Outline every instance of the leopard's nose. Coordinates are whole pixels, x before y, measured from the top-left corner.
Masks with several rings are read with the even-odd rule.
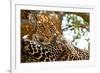
[[[40,43],[41,42],[45,41],[43,39],[39,39]]]

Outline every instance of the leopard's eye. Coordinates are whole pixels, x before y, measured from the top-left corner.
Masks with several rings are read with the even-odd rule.
[[[38,27],[41,32],[44,32],[45,29],[43,25],[39,25]]]

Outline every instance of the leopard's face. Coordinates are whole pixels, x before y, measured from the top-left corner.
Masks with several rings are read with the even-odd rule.
[[[53,37],[53,32],[52,31],[53,27],[51,27],[50,19],[49,18],[47,14],[38,14],[37,17],[38,21],[36,22],[38,22],[37,27],[37,33],[40,37],[40,41],[42,38],[43,43],[48,44],[49,44]]]
[[[48,24],[38,24],[37,30],[36,34],[38,35],[40,40],[43,40],[44,43],[50,43],[52,37],[51,33],[52,34],[50,30],[49,31],[49,27]]]

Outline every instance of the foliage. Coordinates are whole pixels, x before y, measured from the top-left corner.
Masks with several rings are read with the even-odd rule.
[[[84,36],[84,40],[86,40],[88,44],[87,47],[88,45],[88,49],[89,47],[89,22],[88,22],[80,16],[76,15],[78,14],[74,14],[68,13],[70,14],[65,13],[65,16],[64,14],[62,21],[63,19],[65,23],[66,21],[65,26],[62,30],[64,31],[62,32],[70,30],[72,34],[74,31],[73,40],[72,39],[73,43],[75,43],[76,47],[78,43],[78,42],[74,42],[78,39],[82,39]],[[64,24],[63,22],[62,24]]]

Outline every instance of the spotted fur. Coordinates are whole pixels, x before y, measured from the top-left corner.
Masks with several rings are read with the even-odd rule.
[[[23,38],[21,43],[22,45],[21,51],[22,49],[21,54],[21,62],[41,62],[56,61],[63,61],[68,60],[66,61],[79,60],[89,60],[89,54],[86,52],[82,50],[75,47],[71,49],[71,48],[69,48],[67,47],[72,45],[66,45],[64,41],[62,41],[59,43],[58,43],[54,40],[50,43],[52,44],[45,45],[40,42],[41,43],[35,43],[29,40],[24,39]],[[73,53],[73,50],[72,49],[74,49],[76,51],[74,55]]]

